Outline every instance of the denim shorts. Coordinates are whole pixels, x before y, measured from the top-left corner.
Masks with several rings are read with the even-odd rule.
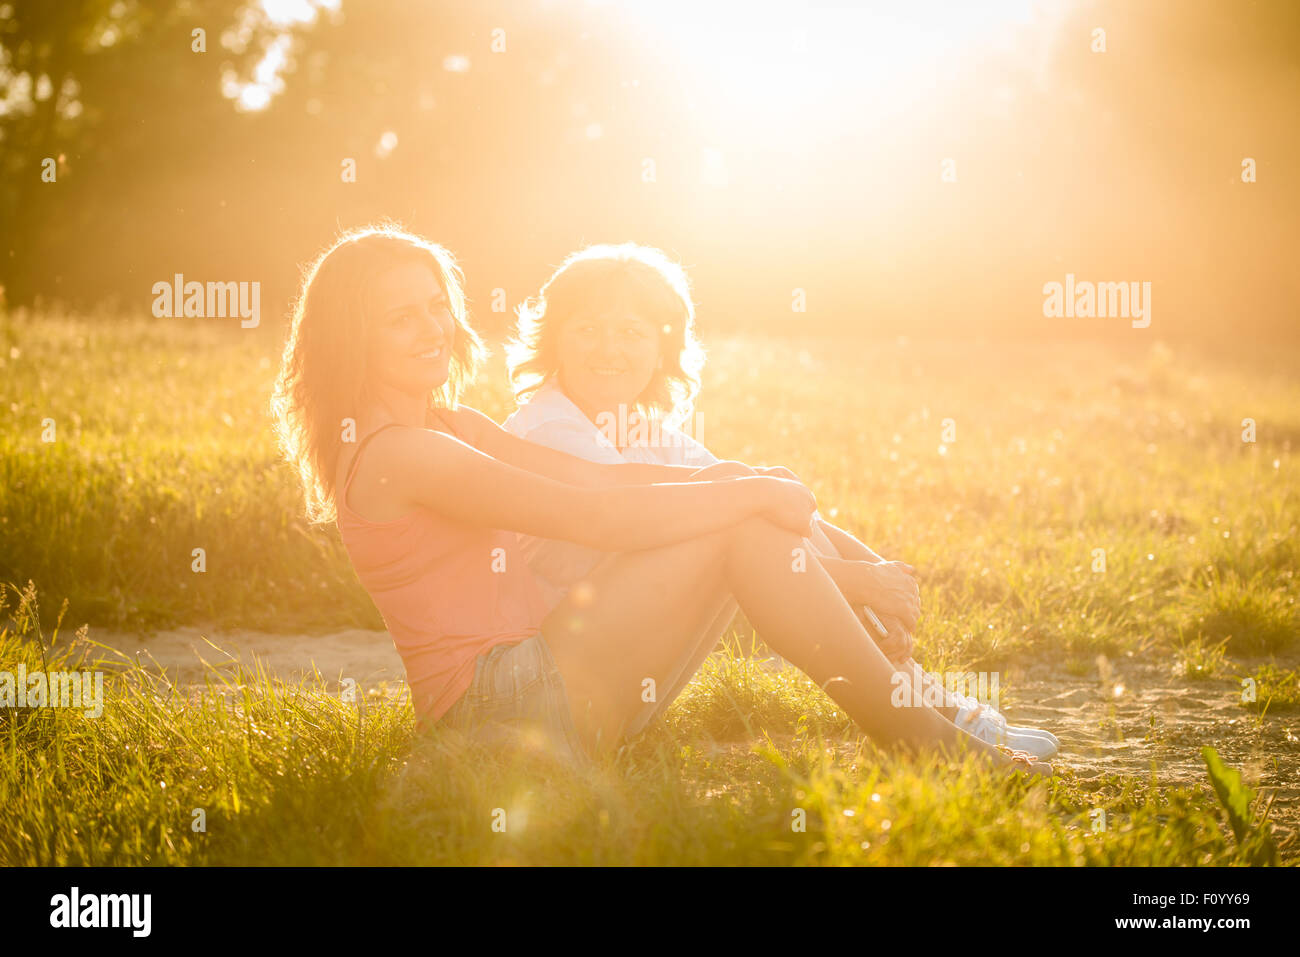
[[[493,743],[506,743],[541,749],[580,765],[589,760],[574,725],[565,684],[544,637],[539,633],[519,642],[498,644],[476,657],[474,673],[469,689],[444,715],[440,723],[466,733],[476,740]]]

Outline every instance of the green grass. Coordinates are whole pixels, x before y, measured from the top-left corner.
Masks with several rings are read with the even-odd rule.
[[[1254,682],[1254,700],[1242,700],[1242,706],[1254,711],[1274,713],[1280,711],[1294,711],[1300,708],[1300,670],[1280,668],[1272,664],[1266,664],[1259,667],[1250,677]]]
[[[792,668],[772,672],[734,644],[715,654],[658,726],[614,760],[583,776],[528,755],[494,756],[450,734],[417,739],[408,702],[382,693],[345,704],[326,684],[285,685],[263,674],[189,690],[131,668],[109,674],[105,714],[96,720],[63,710],[0,711],[0,863],[762,863],[1227,864],[1259,859],[1239,840],[1210,788],[1173,787],[1153,775],[1076,780],[1067,769],[1053,783],[1032,785],[976,766],[893,759],[864,742],[830,699]],[[1272,693],[1267,722],[1295,691],[1281,676],[1298,654],[1295,437],[1300,435],[1300,387],[1279,371],[1152,346],[969,344],[783,342],[756,336],[710,342],[699,436],[721,456],[792,467],[817,494],[822,512],[888,557],[906,559],[921,571],[924,615],[917,648],[928,669],[968,671],[1043,664],[1085,682],[1099,656],[1168,662],[1197,694],[1210,694],[1208,678],[1244,668]],[[46,318],[0,318],[0,581],[35,584],[24,609],[0,613],[0,670],[40,661],[65,598],[64,634],[87,622],[90,634],[55,654],[92,650],[96,630],[183,624],[291,633],[383,626],[332,530],[306,526],[293,476],[277,461],[265,411],[280,344],[271,337],[212,324]],[[485,371],[469,402],[500,420],[511,407],[498,358]],[[1258,421],[1258,443],[1241,442],[1241,418]],[[191,571],[193,548],[206,549],[207,573]],[[506,809],[507,833],[491,830],[493,808]],[[194,808],[206,811],[207,832],[190,830]],[[791,831],[792,811],[806,811],[807,831]],[[57,441],[42,442],[43,419],[54,419]],[[1093,810],[1106,811],[1107,830],[1092,832]],[[945,418],[954,420],[956,441],[941,442]]]
[[[768,672],[729,647],[713,656],[665,721],[619,755],[581,773],[527,751],[491,752],[451,731],[415,737],[409,702],[376,694],[347,704],[318,685],[288,686],[263,674],[244,673],[202,689],[179,689],[137,668],[109,673],[101,717],[60,709],[0,709],[0,865],[690,864],[997,864],[1100,865],[1244,863],[1262,839],[1259,828],[1234,839],[1214,804],[1202,795],[1149,783],[1112,779],[1081,786],[1066,777],[1039,785],[967,761],[897,760],[850,734],[846,717],[793,668]],[[57,636],[39,636],[28,593],[14,628],[0,631],[0,661],[8,668],[67,670],[97,667],[96,647],[83,635],[47,655]],[[763,727],[749,746],[719,746],[712,734],[733,732],[732,719]],[[1095,810],[1105,811],[1106,829],[1094,830]]]
[[[1222,675],[1225,665],[1225,649],[1227,639],[1211,643],[1199,637],[1180,646],[1176,652],[1174,668],[1174,674],[1190,681],[1206,681]]]
[[[971,666],[1034,650],[1090,658],[1197,638],[1229,639],[1229,653],[1269,654],[1296,650],[1300,619],[1293,592],[1300,555],[1291,437],[1300,433],[1300,388],[1280,377],[1188,356],[1175,365],[1164,347],[1125,357],[1096,346],[970,346],[809,343],[802,352],[775,340],[730,338],[713,345],[700,408],[701,438],[723,457],[791,466],[817,494],[823,513],[889,557],[904,557],[925,576],[926,646]],[[214,324],[0,318],[0,580],[35,583],[40,593],[68,599],[70,620],[126,627],[195,623],[286,632],[381,624],[333,529],[307,526],[294,478],[277,460],[265,408],[279,351],[276,339]],[[500,419],[512,409],[497,356],[471,395],[471,403]],[[1243,444],[1239,420],[1248,415],[1259,422],[1257,443]],[[207,572],[192,571],[194,548],[206,550]],[[957,441],[941,443],[944,419],[953,419]],[[55,422],[55,442],[41,441],[46,419]],[[1094,571],[1096,549],[1104,550],[1105,572]]]

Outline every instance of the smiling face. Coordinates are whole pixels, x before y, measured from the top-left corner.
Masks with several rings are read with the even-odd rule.
[[[571,317],[563,323],[558,339],[559,385],[566,395],[593,420],[602,411],[616,412],[621,404],[630,413],[654,375],[660,358],[660,334],[654,324],[636,313],[622,308]]]
[[[433,270],[426,263],[402,262],[382,272],[375,281],[369,302],[367,344],[368,367],[377,383],[408,395],[426,395],[447,381],[456,327],[448,302]]]

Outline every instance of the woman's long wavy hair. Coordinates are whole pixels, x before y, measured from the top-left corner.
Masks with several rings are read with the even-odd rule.
[[[506,347],[507,363],[517,403],[522,403],[559,370],[559,330],[566,320],[611,309],[627,310],[653,323],[661,331],[661,367],[636,402],[638,410],[649,417],[659,415],[668,425],[679,426],[691,417],[706,355],[694,332],[695,313],[688,280],[683,269],[658,249],[633,243],[592,245],[569,255],[538,293],[519,307],[515,335]]]
[[[440,283],[456,325],[447,381],[429,395],[429,405],[455,408],[465,387],[471,382],[487,350],[468,323],[461,271],[450,251],[388,222],[344,233],[306,269],[293,309],[280,369],[270,404],[281,452],[297,472],[305,491],[308,520],[316,524],[336,521],[335,476],[348,419],[354,426],[367,401],[367,327],[369,295],[376,277],[395,265],[411,261],[428,265]]]

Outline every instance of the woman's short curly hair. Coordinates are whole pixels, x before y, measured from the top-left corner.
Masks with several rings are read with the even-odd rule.
[[[558,344],[560,329],[564,321],[613,309],[630,311],[660,328],[661,366],[637,401],[638,410],[647,415],[660,415],[668,425],[679,425],[690,418],[700,386],[700,372],[706,359],[694,331],[695,316],[689,283],[683,268],[658,249],[633,243],[591,245],[568,256],[537,294],[519,306],[516,333],[505,349],[516,402],[522,403],[559,370]]]

